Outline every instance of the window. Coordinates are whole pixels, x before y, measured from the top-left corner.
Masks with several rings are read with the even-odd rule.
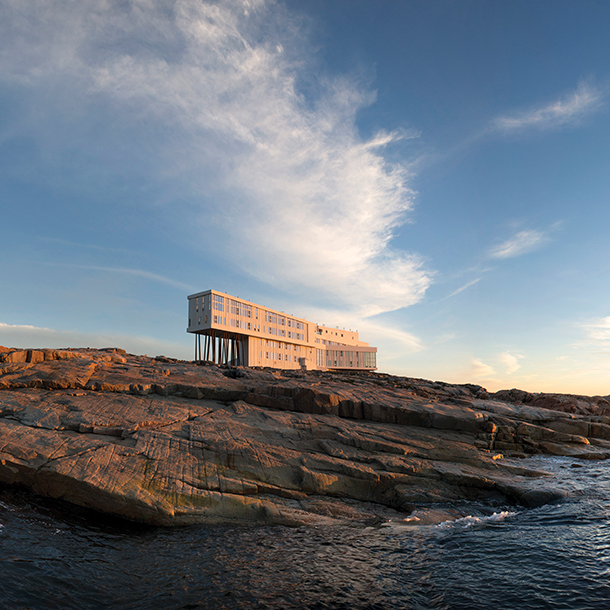
[[[241,315],[241,306],[240,302],[234,300],[230,300],[230,313],[237,316]]]
[[[317,366],[322,366],[322,368],[325,364],[325,354],[324,350],[320,349],[316,349],[316,362]]]
[[[217,311],[224,311],[224,297],[214,294],[212,294],[212,309],[216,310]]]
[[[375,368],[376,366],[376,354],[373,352],[363,352],[362,357],[363,355],[362,361],[363,359],[363,367],[368,368]]]
[[[243,304],[242,302],[241,306],[242,314],[241,314],[243,317],[252,318],[252,307],[251,305]]]

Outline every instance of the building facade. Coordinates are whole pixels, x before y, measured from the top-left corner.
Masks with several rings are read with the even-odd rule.
[[[270,367],[284,369],[328,370],[376,370],[376,348],[359,339],[358,332],[323,326],[217,291],[209,290],[188,296],[188,315],[189,321],[187,332],[195,334],[195,360],[234,365]]]

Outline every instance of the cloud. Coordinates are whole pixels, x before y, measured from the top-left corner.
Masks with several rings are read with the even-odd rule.
[[[0,53],[0,77],[28,90],[44,89],[47,108],[64,102],[59,89],[85,104],[110,106],[118,121],[147,123],[173,134],[171,154],[173,166],[162,171],[183,171],[199,201],[192,202],[185,232],[197,229],[201,240],[224,261],[262,281],[314,302],[320,300],[364,317],[418,303],[434,277],[419,255],[392,248],[394,230],[405,221],[414,201],[409,167],[388,163],[382,151],[405,134],[382,132],[365,141],[359,134],[355,118],[359,110],[374,102],[375,95],[355,78],[314,78],[319,67],[308,64],[309,50],[302,26],[277,3],[264,0],[227,0],[220,3],[180,0],[168,5],[146,0],[120,4],[115,3],[11,0],[3,27],[4,45]]]
[[[606,317],[593,319],[582,325],[585,331],[587,339],[591,342],[602,345],[610,342],[610,316]]]
[[[484,363],[480,360],[474,358],[472,361],[471,367],[469,371],[469,375],[474,378],[488,378],[496,374],[494,369],[489,365]]]
[[[537,129],[541,130],[555,128],[575,123],[588,114],[598,109],[603,100],[602,92],[591,85],[583,82],[578,87],[575,91],[561,99],[538,108],[533,109],[510,116],[499,117],[492,122],[492,131],[513,132],[528,129]]]
[[[75,268],[94,271],[108,272],[110,273],[128,275],[143,278],[154,282],[163,284],[182,291],[191,292],[197,290],[193,285],[180,282],[159,274],[157,274],[140,269],[126,268],[110,267],[87,265],[56,263],[46,263],[54,266]]]
[[[29,325],[13,325],[0,322],[0,344],[6,347],[29,348],[37,348],[90,347],[119,347],[131,353],[154,355],[164,355],[184,359],[192,359],[193,352],[189,345],[190,338],[180,343],[166,342],[150,337],[96,333],[89,333],[67,330],[59,330]]]
[[[468,282],[467,283],[445,297],[442,300],[448,299],[459,294],[468,288],[474,285],[479,282],[482,278],[480,277]]]
[[[520,368],[519,359],[523,359],[523,356],[519,354],[513,355],[508,352],[505,352],[499,356],[499,360],[506,366],[506,373],[511,374],[515,372]]]
[[[502,259],[507,258],[511,258],[528,253],[540,247],[549,241],[549,237],[547,232],[532,230],[524,230],[517,233],[512,237],[506,241],[496,246],[490,250],[489,255],[493,258],[497,258]]]
[[[334,310],[311,307],[304,309],[303,314],[306,318],[317,322],[322,325],[328,324],[340,328],[352,329],[357,331],[361,340],[370,341],[378,350],[380,366],[385,366],[385,362],[390,358],[390,353],[398,357],[419,352],[426,348],[422,340],[414,334],[401,329],[398,329],[383,321],[375,318],[358,317],[348,312],[341,312]]]

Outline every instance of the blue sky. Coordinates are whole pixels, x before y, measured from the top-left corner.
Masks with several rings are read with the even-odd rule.
[[[309,1],[226,0],[221,2],[5,0],[0,8],[0,240],[0,344],[14,346],[121,346],[133,352],[192,358],[192,338],[186,334],[186,294],[213,288],[329,325],[354,328],[377,348],[380,371],[489,387],[608,395],[610,391],[610,244],[609,2],[601,1]]]

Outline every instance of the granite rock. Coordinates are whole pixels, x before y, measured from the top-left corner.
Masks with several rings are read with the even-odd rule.
[[[532,506],[559,498],[548,474],[521,467],[515,457],[537,454],[567,455],[588,460],[610,457],[610,419],[599,409],[582,414],[554,408],[558,403],[528,399],[526,394],[491,395],[481,386],[451,384],[373,373],[302,372],[265,369],[230,369],[160,357],[133,356],[118,349],[17,350],[0,347],[0,483],[26,486],[38,493],[138,521],[163,525],[233,521],[295,525],[344,522],[369,523],[404,518],[416,510],[464,500]]]

